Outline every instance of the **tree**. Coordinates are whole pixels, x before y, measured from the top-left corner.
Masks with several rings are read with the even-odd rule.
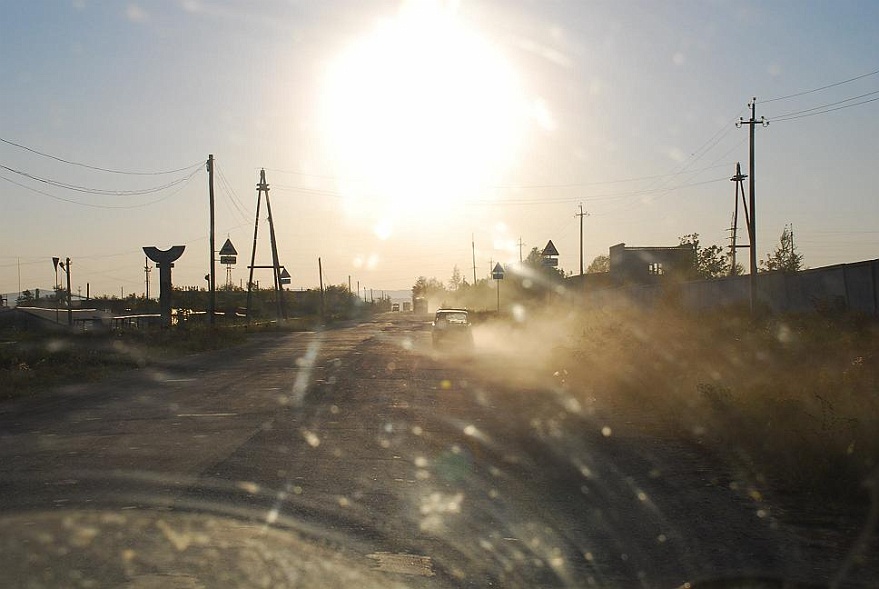
[[[729,275],[731,267],[729,258],[722,247],[715,244],[705,247],[701,245],[698,232],[679,237],[680,245],[692,245],[694,252],[694,269],[695,273],[699,278],[706,279],[711,279],[720,278]]]
[[[456,264],[453,269],[452,277],[449,282],[449,290],[456,291],[463,286],[464,282],[459,268]]]
[[[794,235],[792,225],[786,225],[784,228],[779,240],[779,244],[773,253],[767,255],[767,259],[760,263],[762,271],[772,271],[795,272],[803,269],[803,255],[798,252],[794,240]]]
[[[443,284],[435,278],[427,278],[423,276],[419,276],[412,288],[412,293],[413,297],[428,297],[445,294],[446,290]]]
[[[586,270],[586,274],[610,272],[610,263],[609,256],[603,254],[595,257]]]
[[[540,249],[533,247],[531,251],[523,263],[524,265],[534,269],[537,273],[542,275],[551,280],[564,279],[565,273],[563,269],[544,264],[544,258]]]
[[[29,289],[25,289],[25,290],[21,292],[17,299],[17,303],[20,305],[33,303],[35,299],[33,293]]]

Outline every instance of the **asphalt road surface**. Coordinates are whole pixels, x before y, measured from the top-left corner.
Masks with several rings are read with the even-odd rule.
[[[244,587],[325,586],[676,587],[685,582],[755,575],[806,581],[818,574],[800,542],[758,501],[720,479],[699,449],[649,436],[584,406],[547,374],[519,373],[516,358],[477,347],[470,353],[431,350],[428,320],[400,314],[318,332],[262,335],[239,348],[183,358],[163,366],[118,374],[98,384],[61,387],[35,399],[5,403],[0,409],[0,585],[22,587]]]

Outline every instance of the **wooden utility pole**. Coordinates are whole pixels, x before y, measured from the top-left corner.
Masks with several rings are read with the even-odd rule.
[[[766,127],[768,123],[763,116],[759,121],[755,117],[756,97],[755,96],[749,104],[752,113],[748,122],[741,118],[736,124],[737,128],[745,125],[749,126],[749,201],[750,217],[748,226],[750,245],[750,306],[752,315],[757,312],[757,256],[756,233],[756,209],[755,186],[755,127],[759,124]]]
[[[323,280],[322,266],[322,262],[320,257],[318,258],[319,274],[320,296],[320,311],[321,317],[325,322],[325,296]]]
[[[286,314],[281,274],[282,268],[279,259],[269,194],[269,187],[265,178],[265,172],[263,168],[260,172],[260,180],[257,186],[258,190],[258,198],[254,228],[254,236],[248,285],[247,306],[247,316],[251,317],[251,312],[253,281],[253,269],[258,268],[271,268],[273,272],[276,297],[276,310],[278,319],[286,318]],[[255,258],[258,235],[258,228],[261,194],[265,194],[270,234],[270,239],[273,262],[271,266],[255,265]]]
[[[582,202],[579,206],[579,213],[576,214],[580,219],[580,272],[579,273],[581,277],[584,273],[584,263],[583,240],[583,217],[589,216],[589,212],[584,212]]]
[[[276,291],[276,302],[278,318],[286,317],[281,278],[281,268],[279,260],[271,206],[269,196],[269,187],[265,180],[265,169],[261,170],[260,183],[263,185],[263,189],[265,193],[271,244]]]
[[[476,262],[475,249],[475,235],[471,234],[472,255],[473,271],[473,283],[475,287],[477,280]]]
[[[750,244],[747,246],[739,246],[737,242],[738,216],[739,210],[739,199],[741,193],[741,201],[743,206],[747,226],[749,227],[749,236],[750,234],[750,219],[747,202],[745,200],[745,194],[743,182],[747,175],[742,174],[740,163],[736,163],[736,174],[729,180],[736,183],[735,204],[732,227],[731,228],[731,262],[730,275],[733,276],[737,274],[737,249],[741,247],[751,247]]]
[[[257,184],[258,192],[254,228],[251,262],[250,261],[249,272],[248,287],[246,301],[246,315],[248,319],[251,317],[252,304],[253,276],[255,265],[255,256],[257,247],[258,231],[262,190],[262,185]]]
[[[216,297],[215,268],[216,253],[215,244],[215,217],[214,184],[214,162],[213,155],[210,153],[207,162],[207,169],[209,176],[209,194],[210,216],[210,233],[209,237],[210,257],[209,292],[209,303],[208,308],[209,324],[213,325],[215,321]]]

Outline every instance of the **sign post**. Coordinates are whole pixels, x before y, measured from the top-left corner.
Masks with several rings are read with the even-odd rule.
[[[231,287],[231,276],[232,266],[237,263],[237,251],[229,238],[227,239],[219,251],[220,263],[226,266],[226,286],[227,288]]]
[[[492,271],[492,278],[497,281],[497,310],[499,313],[500,287],[500,281],[504,279],[505,271],[501,264],[497,263],[494,267]]]
[[[542,259],[541,261],[544,266],[554,267],[558,267],[558,260],[559,252],[550,239],[541,253]]]

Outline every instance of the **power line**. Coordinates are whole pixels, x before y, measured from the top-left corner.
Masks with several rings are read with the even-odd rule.
[[[245,210],[245,207],[226,178],[219,166],[216,166],[216,170],[220,181],[219,183],[220,187],[226,195],[236,211],[242,219],[246,222],[252,217],[252,214]]]
[[[766,103],[784,100],[792,98],[806,95],[845,84],[868,77],[879,74],[879,69],[871,72],[864,74],[845,80],[837,82],[816,88],[788,95],[777,97],[761,101],[765,104]]]
[[[606,200],[618,200],[631,197],[659,193],[665,193],[682,188],[709,184],[727,180],[726,177],[696,182],[680,184],[668,187],[665,186],[618,193],[612,193],[583,197],[579,196],[537,199],[509,199],[494,201],[481,200],[468,202],[473,205],[503,206],[510,205],[537,205],[576,202],[582,201],[587,202]]]
[[[179,178],[173,181],[160,186],[136,190],[112,190],[92,188],[71,184],[48,178],[44,178],[0,164],[0,168],[35,181],[43,183],[48,185],[73,191],[96,195],[109,196],[138,196],[158,192],[174,186],[186,181],[193,176],[196,170],[188,176]]]
[[[129,209],[140,208],[156,204],[178,194],[184,189],[200,170],[196,168],[188,177],[184,179],[183,184],[176,190],[169,194],[157,199],[145,203],[128,205],[103,205],[83,202],[66,198],[43,191],[12,180],[0,174],[0,179],[32,192],[43,195],[56,200],[68,203],[92,208],[107,209]]]
[[[831,105],[825,105],[821,107],[817,107],[803,111],[799,111],[804,114],[791,113],[778,117],[772,118],[773,122],[782,122],[820,115],[861,105],[877,101],[879,97],[873,98],[859,102],[836,107],[837,108],[825,108]],[[855,98],[839,101],[842,102],[847,102],[850,100],[854,100]],[[879,91],[863,95],[865,96],[877,93]],[[815,111],[818,109],[825,109],[814,112],[809,111]],[[836,104],[840,103],[832,103]]]
[[[7,144],[30,152],[56,161],[85,168],[109,173],[127,175],[143,175],[147,176],[154,175],[166,175],[186,171],[197,166],[201,166],[203,162],[198,162],[185,167],[172,170],[160,171],[134,171],[118,170],[91,165],[73,161],[49,154],[40,151],[12,141],[0,137],[0,141]]]

